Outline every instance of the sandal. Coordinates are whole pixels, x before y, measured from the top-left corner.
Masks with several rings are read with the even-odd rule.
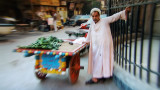
[[[101,78],[98,80],[102,83],[104,83],[106,80],[106,78]]]
[[[91,79],[87,81],[86,82],[85,84],[87,85],[90,84],[96,84],[100,81],[99,80],[96,82],[95,82]]]

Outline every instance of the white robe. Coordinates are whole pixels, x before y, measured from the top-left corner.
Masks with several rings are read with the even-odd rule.
[[[125,16],[125,10],[111,16],[101,19],[95,24],[96,23],[92,22],[86,39],[86,42],[90,42],[89,56],[88,65],[88,73],[93,75],[94,78],[100,78],[104,77],[106,78],[111,77],[113,72],[113,67],[114,55],[113,42],[110,27],[110,23],[112,23],[118,20],[119,19],[126,19]]]

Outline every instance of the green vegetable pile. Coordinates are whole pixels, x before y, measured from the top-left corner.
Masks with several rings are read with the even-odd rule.
[[[61,43],[64,41],[60,39],[58,39],[55,37],[51,36],[47,38],[43,37],[38,38],[38,40],[34,43],[31,44],[27,46],[19,46],[19,48],[28,49],[48,49],[53,50],[51,49],[56,50],[58,50],[61,45]]]

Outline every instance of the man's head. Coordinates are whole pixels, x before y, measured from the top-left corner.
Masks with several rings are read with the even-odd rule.
[[[101,12],[100,9],[96,8],[93,8],[90,13],[94,22],[97,23],[100,19]]]

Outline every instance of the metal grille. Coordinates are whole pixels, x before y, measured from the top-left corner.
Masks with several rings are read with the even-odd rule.
[[[146,78],[146,82],[149,83],[155,82],[157,84],[156,86],[160,87],[160,33],[156,33],[155,31],[157,22],[160,23],[160,20],[155,18],[158,17],[156,13],[160,13],[160,11],[158,11],[160,7],[160,0],[107,0],[107,8],[108,16],[109,16],[122,10],[129,6],[131,7],[131,12],[128,16],[128,20],[127,21],[119,20],[111,24],[111,30],[113,38],[114,46],[114,59],[117,64],[118,64],[127,71],[138,77],[143,80],[145,78]],[[155,80],[151,80],[152,78],[153,77],[157,78]]]

